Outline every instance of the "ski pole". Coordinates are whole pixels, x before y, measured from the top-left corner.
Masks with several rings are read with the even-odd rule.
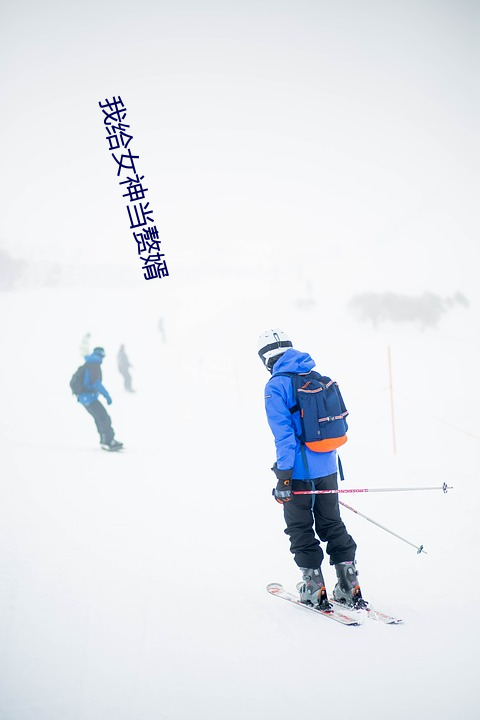
[[[453,489],[453,486],[448,486],[446,482],[442,486],[432,487],[402,488],[363,488],[359,489],[355,488],[349,489],[331,489],[323,490],[293,491],[292,495],[303,495],[326,494],[349,493],[385,492],[419,491],[432,490],[442,490],[445,494],[449,489]]]
[[[345,507],[373,524],[377,526],[401,540],[410,545],[416,548],[418,554],[422,553],[427,554],[425,550],[423,549],[423,545],[417,546],[413,543],[400,536],[382,525],[348,505],[341,501],[339,501],[339,504]]]

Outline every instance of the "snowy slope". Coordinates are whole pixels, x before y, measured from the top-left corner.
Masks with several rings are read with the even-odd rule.
[[[352,321],[340,302],[327,318],[277,297],[252,278],[247,301],[242,277],[183,286],[172,278],[154,291],[149,286],[125,291],[27,290],[0,296],[3,343],[1,386],[0,713],[1,720],[151,720],[291,718],[304,713],[328,718],[353,714],[359,720],[473,718],[480,708],[475,685],[479,629],[473,614],[478,605],[480,579],[474,563],[479,547],[478,427],[475,338],[478,309],[445,317],[437,330],[423,333],[412,327],[387,326],[376,332]],[[271,499],[273,444],[263,411],[263,386],[267,377],[255,353],[256,336],[267,326],[283,325],[300,349],[310,351],[320,369],[337,377],[350,407],[350,441],[342,453],[347,488],[454,485],[449,495],[437,492],[349,495],[345,501],[416,544],[424,543],[425,556],[347,510],[342,513],[357,543],[361,584],[367,599],[406,618],[404,626],[390,627],[372,623],[347,629],[271,598],[264,589],[269,581],[279,581],[292,590],[300,576],[289,554],[280,507]],[[68,379],[80,361],[78,346],[86,330],[107,349],[103,379],[113,398],[111,413],[118,438],[127,445],[123,455],[101,452],[92,420],[69,394]],[[123,341],[132,362],[135,395],[124,394],[114,355]],[[398,452],[392,452],[386,347],[392,351]],[[163,343],[156,325],[163,314],[168,342]],[[324,568],[329,588],[333,587],[333,570]]]

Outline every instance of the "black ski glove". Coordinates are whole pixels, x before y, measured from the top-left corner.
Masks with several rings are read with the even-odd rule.
[[[292,499],[292,480],[293,468],[288,470],[279,470],[276,463],[273,464],[272,470],[275,474],[278,480],[276,488],[272,489],[272,494],[277,502],[284,504]]]
[[[282,470],[277,467],[276,461],[271,469],[275,474],[277,478],[277,480],[292,480],[293,468],[286,470]]]

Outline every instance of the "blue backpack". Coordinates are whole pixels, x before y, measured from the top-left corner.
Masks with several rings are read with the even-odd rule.
[[[322,376],[318,372],[310,371],[309,373],[300,375],[295,373],[276,373],[275,377],[282,376],[291,377],[295,400],[295,405],[289,409],[291,415],[299,410],[302,431],[299,440],[311,450],[317,452],[328,452],[337,448],[344,444],[347,440],[346,434],[348,427],[346,420],[348,413],[337,383],[326,376]]]

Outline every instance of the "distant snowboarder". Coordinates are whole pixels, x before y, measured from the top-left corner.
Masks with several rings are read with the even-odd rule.
[[[335,566],[338,581],[333,591],[333,598],[349,607],[365,607],[357,577],[355,559],[356,545],[341,519],[337,494],[294,495],[292,491],[337,490],[337,460],[335,447],[346,441],[346,435],[333,442],[319,440],[304,442],[306,424],[312,413],[304,403],[316,402],[316,390],[308,390],[307,386],[315,387],[314,379],[321,376],[311,372],[315,365],[310,355],[294,349],[288,336],[280,329],[265,331],[258,340],[258,353],[267,369],[272,375],[265,388],[265,405],[268,422],[275,439],[277,459],[272,468],[277,478],[277,484],[273,492],[275,499],[283,505],[286,525],[285,533],[290,537],[290,549],[302,573],[303,581],[298,587],[301,601],[326,609],[330,608],[321,567],[324,555],[319,540],[327,543],[326,550],[330,557],[330,563]],[[313,426],[317,434],[320,420],[315,406]],[[299,387],[308,400],[300,398]],[[338,420],[338,418],[325,418],[321,420]],[[299,410],[302,403],[302,418]],[[301,375],[301,383],[296,382]]]
[[[85,358],[90,352],[90,341],[91,335],[88,331],[84,336],[81,342],[80,347],[80,354],[82,358]]]
[[[126,353],[124,344],[122,344],[119,349],[117,356],[117,362],[118,368],[124,380],[124,386],[126,391],[130,392],[134,392],[132,388],[132,381],[130,373],[129,368],[133,367],[130,363],[128,357]]]
[[[158,329],[162,339],[162,342],[165,343],[166,341],[166,337],[164,323],[164,318],[160,316],[158,323]]]
[[[110,416],[98,398],[99,394],[103,395],[108,405],[112,404],[112,399],[102,383],[102,377],[101,364],[106,354],[102,347],[95,347],[92,353],[85,357],[85,364],[78,369],[71,380],[70,386],[78,401],[93,417],[99,434],[101,447],[106,450],[113,451],[120,450],[124,444],[115,440]]]

